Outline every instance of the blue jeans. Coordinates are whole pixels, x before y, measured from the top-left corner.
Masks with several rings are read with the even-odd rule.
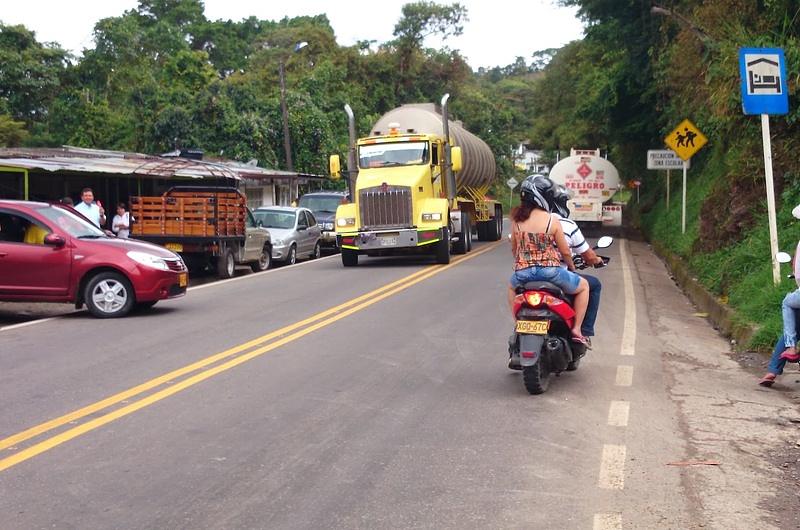
[[[797,345],[797,322],[795,310],[800,309],[800,288],[787,294],[782,303],[782,310],[784,342],[787,347],[792,347]]]
[[[778,375],[782,374],[787,361],[785,359],[781,359],[780,356],[787,346],[786,345],[785,338],[782,334],[776,342],[768,367],[768,372]],[[795,333],[797,333],[797,328],[795,328]]]
[[[600,280],[593,276],[585,274],[580,274],[580,276],[587,280],[589,287],[589,296],[587,309],[583,323],[581,327],[581,334],[588,337],[595,336],[594,326],[597,318],[600,302],[601,288],[602,288]]]
[[[579,275],[561,267],[540,267],[535,266],[517,270],[512,275],[510,279],[511,286],[515,288],[529,282],[542,281],[553,283],[560,288],[567,294],[573,294],[578,290],[580,279]]]

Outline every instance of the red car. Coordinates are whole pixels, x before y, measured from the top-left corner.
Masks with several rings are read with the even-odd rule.
[[[160,300],[185,295],[188,282],[187,268],[179,256],[162,247],[140,241],[111,237],[69,207],[35,202],[0,200],[0,301],[57,302],[74,302],[78,308],[85,304],[92,315],[102,318],[122,317],[135,308],[150,308]]]

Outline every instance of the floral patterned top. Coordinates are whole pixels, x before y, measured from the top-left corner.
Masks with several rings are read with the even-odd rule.
[[[519,270],[534,267],[557,267],[561,265],[561,257],[555,245],[555,239],[553,235],[548,233],[550,228],[551,217],[548,223],[545,233],[522,232],[518,223],[516,227],[517,237],[517,246],[515,250],[515,270]]]

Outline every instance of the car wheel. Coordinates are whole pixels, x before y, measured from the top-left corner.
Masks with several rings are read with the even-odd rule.
[[[88,281],[84,293],[84,300],[90,313],[97,318],[115,318],[127,315],[133,307],[135,302],[135,296],[131,285],[127,278],[120,273],[112,272],[103,272],[94,276]]]
[[[265,245],[260,256],[259,257],[258,261],[251,264],[251,269],[255,272],[260,272],[265,271],[270,268],[271,264],[271,249],[269,245]]]
[[[313,252],[310,257],[312,259],[317,259],[321,257],[321,246],[319,242],[318,241],[315,245]]]
[[[293,243],[290,248],[289,253],[287,257],[286,262],[288,265],[292,265],[296,264],[297,260],[297,252],[296,247]]]

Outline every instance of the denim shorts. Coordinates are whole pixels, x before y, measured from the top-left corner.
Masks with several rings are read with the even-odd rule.
[[[515,288],[529,282],[538,281],[545,281],[555,284],[568,294],[573,294],[577,291],[581,277],[565,268],[561,267],[531,267],[515,271],[510,280],[511,286]]]

